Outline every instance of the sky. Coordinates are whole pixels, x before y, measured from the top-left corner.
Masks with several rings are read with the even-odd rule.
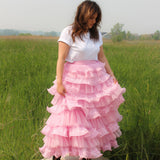
[[[0,29],[16,29],[20,30],[43,31],[47,32],[54,31],[61,32],[63,28],[72,23],[73,22],[77,7],[83,0],[0,0]],[[123,29],[132,33],[143,34],[148,34],[153,33],[157,30],[160,30],[160,0],[95,0],[101,8],[102,12],[102,21],[100,31],[106,32],[110,32],[112,27],[117,23],[124,24]]]

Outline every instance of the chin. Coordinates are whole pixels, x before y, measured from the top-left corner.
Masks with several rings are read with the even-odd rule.
[[[90,29],[94,26],[92,25],[88,27]]]

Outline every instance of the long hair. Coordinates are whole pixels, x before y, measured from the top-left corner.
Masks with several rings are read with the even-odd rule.
[[[72,25],[72,38],[75,43],[75,37],[78,37],[82,39],[82,35],[86,32],[89,31],[90,33],[90,38],[94,40],[98,40],[99,39],[98,26],[100,26],[101,19],[102,13],[101,15],[101,10],[97,3],[93,1],[87,0],[86,0],[80,4],[77,8],[77,10],[76,15],[74,21]],[[97,13],[96,23],[94,24],[92,28],[88,29],[87,27],[87,23],[89,19],[93,17],[94,13],[95,14]]]

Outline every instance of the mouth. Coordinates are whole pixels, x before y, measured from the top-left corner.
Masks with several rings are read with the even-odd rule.
[[[92,28],[94,25],[95,24],[90,24],[92,23],[88,24],[88,28]]]
[[[94,24],[90,24],[90,27],[93,27]]]

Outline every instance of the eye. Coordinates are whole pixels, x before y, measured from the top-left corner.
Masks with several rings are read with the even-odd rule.
[[[97,16],[93,16],[89,18],[92,20],[96,20],[97,18]]]
[[[89,18],[92,20],[96,20],[96,18],[94,17]]]

